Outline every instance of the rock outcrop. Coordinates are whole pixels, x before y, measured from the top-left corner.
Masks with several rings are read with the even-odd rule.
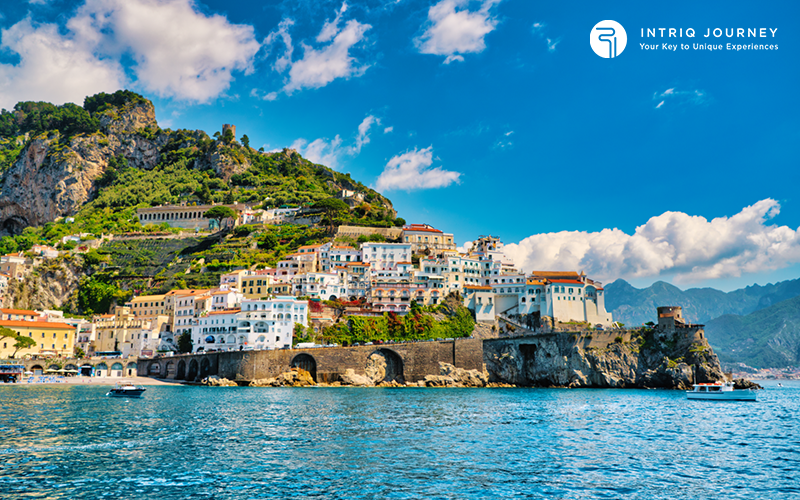
[[[613,341],[603,346],[593,346],[590,340],[577,334],[560,332],[519,339],[501,339],[486,341],[484,345],[484,356],[490,381],[520,385],[573,387],[660,388],[689,389],[695,382],[712,382],[725,379],[717,357],[704,338],[681,330],[663,331],[657,329],[642,332],[627,342]]]
[[[458,368],[451,364],[440,362],[439,365],[440,371],[440,375],[427,375],[424,380],[425,387],[486,387],[489,382],[489,375],[486,371],[482,372],[475,370],[467,370]]]
[[[367,376],[356,374],[353,369],[346,369],[345,373],[341,375],[341,384],[344,385],[362,387],[370,387],[375,385],[374,381]]]
[[[61,258],[41,263],[36,269],[35,273],[28,274],[22,281],[10,280],[7,292],[2,297],[3,307],[14,308],[43,310],[61,308],[67,306],[73,310],[77,309],[76,294],[82,274],[81,266],[77,258]]]
[[[259,379],[254,380],[249,383],[249,387],[307,387],[317,385],[309,372],[300,368],[293,368],[291,371],[282,373],[276,377],[273,378]]]
[[[52,221],[61,216],[72,214],[96,194],[98,181],[106,171],[110,159],[122,155],[133,168],[153,168],[159,160],[159,151],[167,142],[169,134],[158,129],[153,104],[149,101],[105,111],[99,117],[101,131],[91,135],[79,135],[70,139],[63,137],[56,131],[40,134],[32,139],[14,164],[4,173],[2,188],[0,192],[0,219],[3,232],[16,234],[29,225],[39,225]]]
[[[201,384],[206,386],[221,387],[235,387],[239,385],[236,382],[214,375],[202,379]]]

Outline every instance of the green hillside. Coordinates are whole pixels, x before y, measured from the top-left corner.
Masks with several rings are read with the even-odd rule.
[[[800,365],[800,296],[777,303],[771,306],[743,316],[733,315],[725,315],[708,322],[705,331],[710,344],[723,362],[730,363],[742,363],[759,368],[794,366]]]

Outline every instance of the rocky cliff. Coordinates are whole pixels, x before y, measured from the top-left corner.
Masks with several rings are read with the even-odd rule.
[[[484,342],[484,357],[490,381],[519,385],[576,387],[655,388],[688,389],[693,383],[718,381],[725,378],[716,355],[702,335],[702,330],[690,329],[658,330],[641,330],[630,337],[627,342],[620,338],[600,346],[587,334],[560,332],[521,338],[488,340]]]

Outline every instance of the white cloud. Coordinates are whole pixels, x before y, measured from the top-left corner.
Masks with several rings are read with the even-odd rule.
[[[196,5],[190,0],[87,0],[67,26],[72,30],[98,41],[98,50],[130,54],[135,62],[133,70],[141,87],[163,96],[205,102],[219,95],[228,89],[233,78],[232,71],[242,71],[246,74],[253,71],[253,58],[261,46],[255,39],[253,26],[231,24],[225,17],[218,15],[206,15],[196,9]]]
[[[484,0],[476,11],[469,11],[470,0],[443,0],[429,8],[428,13],[428,24],[423,34],[414,40],[420,53],[447,56],[444,63],[448,64],[455,61],[464,61],[462,54],[482,52],[486,47],[484,38],[489,33],[494,30],[498,23],[490,11],[501,0]]]
[[[590,275],[605,280],[673,275],[677,283],[688,283],[717,278],[737,277],[743,274],[776,270],[800,262],[800,228],[794,230],[786,226],[767,225],[767,221],[779,214],[780,206],[776,200],[765,199],[743,209],[736,215],[709,220],[700,216],[692,216],[679,212],[668,212],[652,218],[629,235],[618,229],[605,229],[599,232],[564,231],[530,236],[519,243],[506,245],[504,249],[517,266],[525,271],[562,269],[579,271],[584,270]]]
[[[556,46],[560,43],[561,39],[561,38],[554,39],[554,40],[550,38],[546,38],[546,40],[548,51],[553,52],[556,50]]]
[[[364,39],[366,31],[372,29],[370,25],[361,23],[353,19],[348,21],[340,28],[342,18],[347,9],[347,4],[343,3],[334,20],[327,20],[315,40],[323,45],[316,48],[302,42],[303,58],[292,62],[293,44],[288,29],[295,23],[290,19],[284,19],[279,25],[278,29],[270,34],[263,42],[269,49],[280,40],[285,48],[282,56],[275,61],[273,68],[281,74],[288,69],[287,80],[282,90],[288,95],[305,88],[321,88],[338,78],[348,78],[362,75],[370,65],[362,65],[350,54],[350,50]]]
[[[278,30],[270,33],[264,41],[263,45],[270,51],[272,47],[279,39],[284,45],[284,50],[283,55],[278,58],[273,65],[273,69],[279,72],[283,72],[291,63],[293,51],[293,46],[291,36],[288,29],[295,24],[292,19],[285,18],[278,24]]]
[[[297,150],[304,157],[315,163],[322,164],[335,169],[339,168],[345,159],[354,157],[360,154],[362,147],[370,142],[369,133],[373,126],[380,127],[380,119],[372,115],[368,115],[358,126],[357,134],[352,144],[344,145],[341,137],[337,135],[331,140],[324,138],[319,138],[309,143],[305,138],[296,139],[290,147]]]
[[[430,168],[433,162],[432,146],[421,150],[416,149],[391,158],[376,181],[375,189],[382,192],[390,190],[409,190],[439,188],[445,187],[458,182],[462,174],[458,172],[445,170],[440,167]]]
[[[29,17],[0,32],[1,48],[19,55],[19,64],[0,64],[0,107],[10,109],[18,102],[29,100],[39,101],[43,100],[57,104],[72,102],[82,104],[85,97],[101,91],[114,91],[125,86],[126,79],[122,68],[117,62],[100,59],[94,54],[92,45],[73,33],[62,35],[55,24],[34,25]]]
[[[659,109],[668,101],[672,102],[677,105],[688,104],[700,105],[706,103],[708,100],[708,96],[706,92],[702,90],[693,90],[685,91],[677,90],[674,88],[669,88],[662,92],[655,92],[652,99],[660,102],[654,108]]]
[[[18,65],[0,65],[0,91],[4,105],[31,98],[59,103],[70,101],[82,103],[84,96],[101,91],[113,91],[131,85],[162,96],[204,102],[218,96],[229,88],[234,71],[252,72],[252,59],[260,46],[255,39],[253,26],[230,24],[224,16],[202,14],[191,0],[87,0],[66,23],[65,27],[49,24],[37,25],[28,17],[2,33],[2,47],[20,56]],[[128,55],[133,62],[129,70],[135,78],[126,77],[124,67],[118,62]]]
[[[321,164],[333,168],[339,168],[339,158],[346,154],[346,150],[341,147],[342,143],[342,138],[338,134],[333,140],[329,140],[322,138],[317,139],[309,143],[304,139],[298,139],[289,147],[296,150],[304,157],[314,163]]]
[[[383,133],[386,134],[391,133],[393,130],[394,129],[393,126],[389,126],[385,128],[384,129]]]

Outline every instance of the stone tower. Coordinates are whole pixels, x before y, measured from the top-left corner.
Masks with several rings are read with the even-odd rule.
[[[235,125],[227,124],[223,124],[222,129],[222,135],[224,136],[227,130],[231,129],[234,138],[236,138],[236,127]]]

